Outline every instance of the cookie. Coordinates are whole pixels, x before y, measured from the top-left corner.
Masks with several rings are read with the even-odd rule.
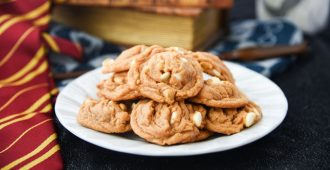
[[[185,55],[186,54],[192,54],[192,51],[190,51],[180,47],[169,47],[165,48],[165,51],[172,52],[177,52],[177,53]]]
[[[199,93],[194,97],[190,98],[189,100],[195,103],[205,104],[206,105],[212,107],[231,108],[235,108],[240,107],[248,103],[248,100],[246,96],[242,93],[239,90],[234,84],[228,81],[222,81],[218,78],[216,77],[212,77],[205,81],[205,82],[203,87]]]
[[[209,75],[217,77],[221,80],[225,80],[234,83],[234,79],[229,69],[228,68],[219,57],[207,52],[194,52],[178,47],[169,47],[164,49],[166,50],[164,51],[170,51],[175,52],[186,55],[189,54],[198,61],[202,68],[205,73]]]
[[[202,70],[200,66],[196,60],[186,55],[181,54],[176,52],[163,52],[155,54],[147,61],[145,63],[141,62],[135,62],[132,64],[128,73],[128,81],[131,88],[138,88],[142,96],[146,97],[161,103],[168,103],[170,104],[176,101],[180,101],[193,96],[197,95],[203,86],[203,81]]]
[[[98,95],[99,97],[109,99],[113,101],[129,100],[138,98],[140,95],[139,91],[134,89],[131,89],[127,83],[127,72],[121,72],[117,73],[110,73],[110,77],[106,79],[101,81],[97,86],[98,90]]]
[[[176,102],[172,104],[160,103],[150,100],[140,100],[133,108],[131,116],[131,126],[134,132],[135,133],[149,142],[154,143],[161,145],[170,145],[182,143],[186,143],[204,139],[211,135],[211,133],[203,129],[206,124],[205,118],[206,114],[206,110],[200,105],[195,105],[187,104],[182,101],[180,102]]]
[[[199,134],[197,135],[193,141],[190,142],[196,142],[204,140],[208,138],[214,134],[214,133],[208,130],[200,130]]]
[[[126,105],[122,103],[119,103],[104,99],[100,100],[96,100],[87,98],[82,105],[78,114],[77,120],[81,125],[94,130],[106,133],[123,133],[131,130],[130,123],[130,116],[129,111]]]
[[[164,51],[164,48],[161,47],[157,45],[150,46],[150,47],[143,45],[137,45],[135,46],[130,48],[124,51],[114,60],[108,59],[103,62],[102,67],[102,72],[104,73],[119,72],[128,71],[130,65],[133,60],[146,60],[152,55],[156,53]]]
[[[224,63],[216,56],[210,53],[204,52],[195,52],[194,54],[193,52],[193,57],[198,61],[202,68],[204,73],[218,78],[223,81],[228,81],[232,83],[234,83],[234,79],[230,71]]]
[[[211,131],[223,134],[230,135],[239,132],[245,128],[249,127],[256,123],[261,119],[262,115],[262,113],[260,109],[255,103],[251,102],[249,102],[246,106],[239,108],[226,109],[222,108],[211,108],[208,113],[206,119],[206,128]]]

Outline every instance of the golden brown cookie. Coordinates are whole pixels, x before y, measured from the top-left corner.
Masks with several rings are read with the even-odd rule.
[[[176,52],[184,55],[187,54],[192,54],[192,51],[190,51],[180,47],[167,47],[166,49],[165,47],[165,51],[172,52]]]
[[[256,123],[261,119],[262,115],[262,113],[260,109],[255,103],[251,102],[250,101],[247,105],[240,108],[225,109],[221,108],[211,108],[208,113],[207,116],[206,125],[207,129],[211,131],[228,135],[240,132],[243,129],[251,126]]]
[[[206,124],[205,119],[206,114],[206,110],[200,105],[195,105],[187,104],[182,101],[171,104],[160,103],[150,100],[140,100],[133,108],[131,116],[131,126],[134,132],[139,136],[152,143],[155,143],[161,145],[170,145],[182,143],[186,143],[204,139],[211,135],[211,133],[203,129]]]
[[[193,96],[197,95],[203,86],[204,79],[203,81],[202,71],[200,66],[196,60],[188,56],[175,52],[164,52],[155,54],[147,61],[145,63],[141,62],[135,62],[132,64],[128,73],[128,81],[131,88],[138,88],[142,96],[146,97],[161,103],[165,102],[170,104],[176,101],[180,101]]]
[[[131,89],[128,84],[127,81],[127,70],[126,72],[112,73],[111,72],[109,78],[106,79],[101,81],[97,86],[98,90],[98,96],[101,97],[114,101],[129,100],[138,98],[140,95],[139,91],[135,89]]]
[[[204,140],[208,138],[214,134],[214,133],[206,129],[207,130],[200,130],[199,134],[198,134],[194,140],[190,142],[195,142]]]
[[[198,94],[198,95],[189,99],[191,101],[197,103],[204,104],[208,106],[214,107],[229,108],[235,108],[240,107],[248,103],[248,100],[246,96],[242,93],[239,90],[234,84],[228,81],[222,81],[218,78],[216,77],[212,77],[207,80],[206,79],[202,89]]]
[[[133,60],[146,60],[152,55],[156,53],[164,51],[164,48],[161,47],[157,45],[150,46],[150,47],[143,45],[137,45],[135,46],[123,51],[115,60],[108,59],[103,62],[102,71],[103,73],[120,72],[126,71],[129,69],[130,65]]]
[[[203,72],[208,74],[209,75],[217,77],[221,80],[226,81],[228,81],[234,83],[234,79],[230,71],[224,63],[216,56],[210,53],[204,52],[195,52],[194,54],[193,52],[193,57],[199,62],[203,70]]]
[[[127,107],[125,104],[103,99],[99,100],[90,99],[88,98],[84,102],[79,111],[77,119],[80,124],[88,128],[102,132],[107,133],[123,133],[131,130],[130,123],[130,115]]]

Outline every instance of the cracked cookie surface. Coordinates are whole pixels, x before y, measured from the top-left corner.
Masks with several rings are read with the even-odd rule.
[[[164,48],[161,47],[157,45],[149,46],[150,47],[143,45],[137,45],[135,46],[125,50],[114,60],[108,59],[103,62],[102,67],[102,72],[105,73],[119,72],[128,71],[129,68],[133,60],[140,60],[144,61],[148,59],[151,55],[164,51]]]
[[[101,100],[87,99],[81,106],[77,119],[80,124],[91,129],[107,133],[123,133],[131,130],[146,141],[160,145],[170,145],[200,141],[206,139],[214,133],[219,133],[228,135],[240,132],[245,128],[252,126],[260,120],[262,116],[260,108],[252,102],[239,90],[231,73],[222,60],[210,53],[202,52],[194,52],[177,47],[164,48],[156,45],[152,46],[137,45],[122,52],[116,60],[104,60],[102,71],[107,78],[97,84],[97,94]],[[138,103],[132,105],[133,101]]]
[[[239,90],[234,84],[228,81],[221,81],[219,78],[215,77],[211,77],[210,79],[206,80],[205,79],[204,85],[200,92],[194,97],[190,98],[189,100],[196,103],[204,104],[211,107],[231,108],[235,108],[240,107],[248,103],[248,100],[246,96],[241,92]]]
[[[212,133],[204,129],[205,123],[206,110],[200,105],[187,104],[182,101],[180,102],[176,102],[172,104],[160,103],[150,100],[142,100],[133,106],[131,117],[131,125],[134,132],[139,136],[152,143],[155,143],[161,145],[170,145],[182,143],[186,143],[195,141],[202,140],[210,136]]]
[[[98,91],[98,96],[104,98],[109,99],[113,101],[129,100],[138,98],[140,95],[139,91],[135,89],[130,88],[127,81],[127,72],[121,72],[119,73],[109,73],[111,74],[108,79],[103,80],[97,85]]]
[[[234,83],[235,82],[233,77],[230,71],[220,58],[210,53],[204,52],[194,52],[192,56],[198,61],[202,68],[204,73],[208,73],[207,74],[218,78],[223,81],[228,81],[232,83]]]
[[[80,109],[77,119],[80,124],[88,128],[98,131],[106,133],[123,133],[131,130],[130,123],[130,115],[127,107],[125,104],[103,99],[101,100],[95,100],[89,98],[85,100]]]
[[[143,96],[151,99],[161,103],[173,103],[176,101],[180,101],[185,99],[196,95],[200,91],[203,86],[203,78],[202,71],[200,66],[196,60],[188,56],[175,52],[163,52],[153,55],[146,63],[140,62],[135,62],[131,67],[128,74],[128,80],[131,88],[138,88]]]
[[[230,135],[239,132],[245,128],[249,127],[256,123],[261,119],[262,115],[260,108],[254,103],[250,101],[247,105],[240,108],[225,109],[223,108],[211,108],[207,114],[206,119],[206,128],[211,131],[223,134]]]

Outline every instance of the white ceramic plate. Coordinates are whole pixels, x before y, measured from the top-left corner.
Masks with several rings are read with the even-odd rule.
[[[181,156],[202,154],[222,151],[235,148],[250,143],[259,139],[266,135],[276,128],[285,118],[288,106],[287,101],[285,96],[279,87],[271,81],[263,76],[255,72],[234,63],[226,62],[235,77],[237,85],[251,100],[255,102],[261,107],[263,114],[263,118],[255,125],[236,134],[229,136],[223,136],[217,135],[204,141],[193,143],[170,146],[160,146],[148,143],[132,133],[123,135],[112,135],[99,132],[83,127],[75,120],[80,106],[88,95],[96,99],[96,85],[102,77],[99,69],[86,73],[69,84],[59,93],[55,107],[56,115],[63,126],[75,135],[86,141],[101,147],[116,151],[140,155],[159,156]]]

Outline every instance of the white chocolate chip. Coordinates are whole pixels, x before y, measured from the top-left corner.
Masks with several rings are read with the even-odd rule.
[[[198,127],[200,127],[202,123],[202,116],[201,112],[197,111],[196,110],[193,116],[193,120],[194,124]]]
[[[215,75],[219,77],[220,76],[222,75],[216,70],[214,68],[212,71]]]
[[[212,78],[214,76],[212,76],[208,74],[203,72],[204,81],[205,80],[207,80]]]
[[[182,80],[182,77],[180,73],[176,73],[172,75],[178,80]]]
[[[174,47],[174,50],[179,53],[182,54],[186,53],[185,52],[185,50],[181,48],[177,47]]]
[[[256,116],[257,116],[256,113],[252,112],[248,112],[245,117],[244,120],[244,124],[247,128],[248,127],[252,126],[255,122]]]
[[[163,81],[167,81],[169,79],[170,75],[170,73],[168,72],[163,73],[160,77],[161,80]]]
[[[212,83],[212,84],[217,85],[221,84],[222,83],[220,79],[216,77],[211,77],[210,79]]]
[[[253,112],[255,113],[258,118],[259,116],[260,118],[261,114],[257,109],[253,108]]]
[[[185,63],[189,61],[185,58],[181,57],[180,57],[180,60]]]
[[[174,123],[178,116],[177,112],[172,112],[170,122],[172,125]]]
[[[135,59],[131,61],[130,63],[131,67],[132,65],[136,64],[136,60]]]
[[[126,106],[122,103],[120,103],[119,106],[121,109],[125,111],[126,110]]]

